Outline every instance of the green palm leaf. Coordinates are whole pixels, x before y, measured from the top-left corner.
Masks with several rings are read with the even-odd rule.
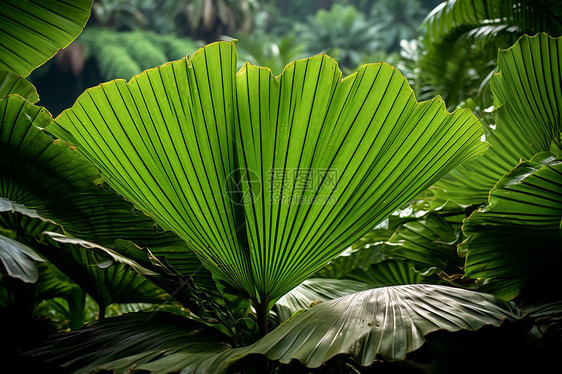
[[[61,232],[101,246],[117,252],[142,266],[163,275],[154,280],[195,312],[199,309],[192,299],[191,288],[192,280],[212,295],[218,293],[209,273],[181,239],[171,232],[162,232],[156,228],[153,220],[140,212],[132,210],[132,205],[100,181],[99,171],[69,146],[60,141],[55,141],[42,130],[51,122],[51,115],[44,109],[33,105],[18,95],[10,95],[0,101],[0,212],[7,212],[0,216],[0,225],[11,230],[24,232],[28,235],[39,236],[44,230]],[[33,219],[25,220],[25,227],[20,227],[21,219],[16,217],[18,213]],[[39,223],[50,223],[48,228]],[[182,253],[181,257],[176,256],[178,252]]]
[[[178,352],[195,356],[202,353],[205,358],[231,347],[226,343],[221,341],[221,337],[212,330],[192,320],[173,314],[165,312],[138,312],[117,317],[102,319],[91,323],[79,331],[54,336],[46,347],[37,350],[32,353],[40,357],[49,363],[57,364],[74,373],[90,373],[103,368],[119,373],[130,372],[131,368],[161,357],[163,353],[170,354]],[[161,369],[162,374],[168,372]],[[72,356],[77,358],[69,360]]]
[[[35,103],[40,99],[34,86],[26,80],[20,76],[14,73],[8,71],[4,71],[0,70],[0,99],[1,99],[8,95],[13,94],[17,94],[21,96],[32,103]]]
[[[444,286],[409,285],[366,290],[321,303],[292,318],[254,344],[244,347],[232,348],[217,337],[193,335],[194,323],[184,319],[160,313],[147,324],[147,313],[140,313],[97,321],[80,331],[61,335],[52,339],[50,346],[35,352],[42,358],[61,365],[77,373],[85,373],[103,369],[115,370],[124,373],[131,369],[160,374],[172,372],[223,374],[229,366],[245,357],[258,354],[285,364],[297,359],[308,367],[315,368],[336,355],[351,355],[361,365],[370,365],[378,357],[391,361],[403,359],[406,354],[421,347],[427,334],[439,330],[454,332],[462,329],[472,331],[487,325],[498,326],[505,320],[513,321],[519,318],[519,310],[493,296]]]
[[[275,309],[279,317],[279,321],[283,322],[289,319],[297,311],[306,309],[319,302],[330,300],[356,292],[370,288],[368,284],[346,279],[311,278],[306,280],[278,300],[275,305]]]
[[[428,29],[428,37],[435,41],[441,41],[457,30],[463,30],[467,33],[478,33],[479,29],[484,27],[517,26],[508,31],[520,30],[525,33],[533,33],[550,30],[552,34],[557,34],[556,30],[562,31],[562,24],[557,16],[562,10],[559,2],[555,0],[540,0],[536,1],[522,0],[448,0],[436,7],[426,18],[424,22]],[[482,34],[486,32],[480,30]]]
[[[465,221],[463,229],[468,238],[458,249],[466,255],[465,273],[467,277],[479,279],[483,290],[494,293],[506,299],[512,299],[524,289],[531,290],[533,297],[538,297],[545,285],[556,280],[558,272],[558,265],[562,259],[562,234],[561,230],[562,214],[562,162],[555,159],[550,153],[538,154],[532,161],[522,163],[498,182],[490,194],[489,208],[475,212]],[[547,290],[552,294],[554,290]]]
[[[445,156],[445,139],[455,133],[454,126],[469,119],[458,112],[447,116],[438,100],[417,105],[403,78],[387,65],[365,65],[354,75],[343,80],[335,62],[327,57],[318,57],[289,64],[281,77],[273,78],[268,70],[248,65],[238,73],[238,102],[240,114],[239,145],[240,164],[246,170],[256,173],[262,182],[258,197],[245,204],[252,268],[259,293],[275,298],[315,271],[405,202],[412,198],[422,187],[424,182],[440,176],[439,165],[444,159],[430,166],[428,160]],[[252,185],[243,180],[244,193],[249,193]],[[475,147],[478,142],[472,128],[470,136]],[[431,123],[426,122],[433,115],[442,118]],[[412,144],[415,149],[405,149],[404,144]],[[397,189],[402,182],[406,188]],[[385,202],[378,206],[375,201]]]
[[[101,182],[98,170],[71,148],[59,141],[55,141],[41,130],[51,123],[51,116],[45,109],[35,106],[18,96],[11,95],[0,101],[0,112],[2,120],[0,124],[0,166],[0,211],[18,212],[34,218],[51,221],[63,227],[67,234],[108,247],[117,249],[116,240],[132,240],[142,247],[150,247],[158,257],[158,250],[167,252],[184,246],[183,242],[170,232],[164,233],[157,232],[152,219],[139,212],[132,212],[132,206]],[[186,263],[190,261],[186,256],[179,265],[181,270],[198,268],[200,263],[195,257],[191,255],[191,267]],[[145,253],[143,265],[152,266]],[[135,259],[140,261],[143,257],[138,255]]]
[[[562,7],[558,0],[449,0],[440,4],[426,17],[424,22],[428,35],[424,38],[425,50],[419,57],[419,73],[416,73],[416,85],[422,87],[422,96],[440,94],[453,107],[470,98],[479,102],[482,109],[488,107],[491,103],[486,91],[488,78],[494,69],[498,48],[508,48],[523,34],[533,35],[541,31],[558,37],[562,32]]]
[[[417,270],[426,271],[431,268],[435,268],[450,273],[459,271],[460,259],[457,254],[456,245],[460,242],[461,236],[460,231],[464,214],[457,214],[453,220],[449,221],[443,216],[435,213],[431,213],[419,219],[408,222],[400,226],[392,237],[389,239],[385,248],[385,253],[392,258],[400,258],[412,261],[415,265]]]
[[[71,1],[55,0],[39,0],[31,1],[5,0],[0,3],[0,63],[0,70],[6,70],[25,77],[33,70],[47,61],[60,49],[70,44],[83,29],[90,15],[92,0],[75,0]]]
[[[466,110],[448,114],[439,100],[418,104],[405,80],[395,69],[383,64],[366,65],[356,74],[343,80],[336,63],[325,55],[291,63],[280,77],[273,77],[268,69],[247,65],[235,76],[236,52],[232,43],[213,43],[200,50],[191,58],[177,61],[147,71],[128,82],[113,81],[89,90],[79,98],[74,106],[60,115],[48,131],[74,144],[96,166],[102,170],[107,180],[118,192],[131,199],[136,206],[179,235],[216,276],[242,291],[256,302],[270,304],[308,277],[398,207],[454,166],[482,152],[485,148],[477,119]],[[273,184],[277,168],[292,175],[281,176],[281,184]]]
[[[535,154],[544,151],[551,151],[562,155],[562,145],[560,136],[562,129],[562,92],[560,70],[562,66],[562,59],[559,52],[562,46],[562,38],[552,38],[545,34],[540,34],[532,37],[524,36],[512,47],[498,54],[498,72],[491,79],[490,85],[494,98],[494,114],[496,121],[495,128],[486,129],[486,137],[491,146],[489,151],[483,156],[468,162],[451,172],[436,184],[438,199],[449,199],[464,204],[482,203],[486,201],[489,192],[499,179],[519,163],[520,159],[530,160]]]

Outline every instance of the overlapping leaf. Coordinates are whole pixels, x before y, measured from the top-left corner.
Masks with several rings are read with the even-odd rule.
[[[385,253],[394,258],[400,258],[409,260],[413,262],[418,270],[425,271],[433,267],[448,272],[459,270],[460,260],[456,250],[456,245],[459,241],[461,221],[465,216],[461,213],[461,218],[456,220],[456,222],[449,222],[441,215],[434,213],[430,213],[424,217],[401,225],[393,236],[389,239],[385,248]]]
[[[247,294],[257,302],[271,302],[295,286],[343,250],[395,209],[454,166],[482,152],[485,148],[477,119],[465,110],[448,114],[439,100],[418,104],[405,80],[395,69],[383,64],[363,66],[358,73],[343,80],[335,62],[324,55],[291,63],[280,77],[273,77],[269,70],[247,65],[235,76],[236,52],[232,43],[215,43],[200,50],[190,59],[179,60],[145,72],[128,82],[112,81],[87,91],[48,128],[58,136],[74,144],[95,165],[102,170],[107,180],[118,192],[131,199],[138,207],[184,239],[214,274]]]
[[[343,279],[315,278],[311,278],[306,280],[301,284],[280,298],[275,304],[275,308],[279,317],[279,321],[283,322],[287,320],[296,312],[302,309],[306,309],[319,302],[330,300],[356,292],[370,288],[368,284],[351,280]]]
[[[467,277],[482,280],[482,289],[508,299],[514,298],[526,287],[532,287],[533,297],[538,297],[545,285],[557,279],[558,266],[562,258],[562,162],[554,158],[550,153],[538,154],[531,162],[523,162],[501,180],[491,192],[489,207],[474,213],[466,220],[463,229],[468,238],[458,249],[466,255],[465,273]],[[555,290],[549,289],[550,294]]]
[[[138,312],[117,317],[109,318],[93,322],[81,330],[65,334],[60,334],[52,338],[49,345],[33,352],[49,363],[57,364],[74,373],[89,373],[104,368],[110,369],[116,373],[127,373],[133,368],[161,357],[163,353],[171,354],[179,351],[197,357],[202,351],[205,358],[230,347],[227,343],[221,342],[219,337],[203,325],[183,317],[165,312],[156,312],[152,313]],[[162,369],[162,373],[168,372]]]
[[[334,356],[341,354],[352,355],[360,365],[370,365],[377,357],[392,361],[403,359],[407,353],[417,349],[424,343],[424,337],[434,331],[476,330],[486,325],[499,326],[504,320],[517,320],[520,313],[512,306],[490,295],[450,287],[423,285],[407,285],[361,291],[329,301],[325,301],[294,317],[255,343],[246,347],[232,348],[217,341],[213,342],[191,334],[188,322],[173,318],[164,320],[157,316],[152,324],[142,323],[143,314],[139,314],[94,322],[86,329],[55,338],[52,346],[38,352],[45,358],[59,363],[77,373],[84,373],[101,369],[113,369],[120,373],[129,370],[147,370],[153,373],[183,372],[188,373],[223,373],[232,364],[247,356],[259,354],[282,363],[298,360],[308,367],[317,367]],[[184,323],[186,328],[171,327]],[[82,350],[86,355],[75,354]],[[94,347],[103,347],[100,351]]]
[[[59,141],[54,141],[41,130],[51,122],[51,116],[45,109],[35,106],[18,96],[11,95],[0,101],[0,116],[2,120],[0,130],[0,211],[8,211],[21,213],[31,217],[54,222],[64,228],[65,232],[79,238],[116,249],[116,239],[132,240],[141,247],[150,247],[157,257],[161,249],[165,254],[185,248],[184,243],[172,233],[158,233],[152,219],[139,212],[133,212],[131,204],[125,201],[106,186],[101,185],[99,172],[71,148]],[[174,265],[187,274],[193,274],[200,266],[200,262],[189,251],[176,265],[172,256],[169,264],[173,270]],[[139,257],[142,252],[139,248],[135,260],[142,261],[145,266],[152,266],[146,251]],[[198,274],[203,276],[205,271],[201,269]]]
[[[562,38],[552,38],[545,34],[540,34],[532,37],[524,36],[512,47],[498,54],[498,73],[493,76],[490,83],[494,99],[494,114],[496,121],[495,129],[488,129],[486,137],[491,146],[489,151],[483,156],[462,165],[439,181],[435,186],[445,192],[437,194],[440,199],[450,199],[463,204],[482,203],[486,201],[488,193],[499,179],[517,165],[520,159],[530,160],[537,153],[545,151],[561,152],[562,146],[560,136],[562,129],[562,87],[560,86],[562,61]]]
[[[43,262],[44,260],[29,247],[13,239],[0,235],[0,265],[0,273],[5,273],[9,276],[19,279],[27,283],[33,283],[37,281],[39,273],[35,264],[35,261]]]
[[[0,101],[0,211],[5,213],[0,216],[0,226],[23,233],[31,238],[32,244],[44,230],[62,232],[118,252],[133,261],[162,275],[151,279],[195,312],[199,310],[200,305],[193,301],[193,287],[200,287],[211,295],[217,292],[209,273],[181,239],[171,232],[159,232],[152,219],[138,211],[134,212],[131,205],[107,186],[99,184],[100,176],[98,171],[78,153],[60,141],[54,141],[41,130],[51,121],[51,115],[46,110],[35,106],[16,95],[11,95]],[[179,252],[183,253],[181,257],[175,256]],[[83,250],[76,246],[76,251]]]
[[[168,296],[165,292],[154,285],[148,278],[143,276],[130,266],[124,263],[108,260],[92,250],[85,248],[78,244],[64,244],[55,242],[50,245],[37,245],[37,250],[60,270],[89,294],[99,304],[102,316],[106,307],[113,303],[130,303],[134,302],[155,303],[163,302]]]
[[[33,85],[26,80],[20,76],[14,73],[8,71],[4,71],[0,70],[0,99],[1,99],[8,95],[12,94],[16,94],[21,96],[27,100],[32,103],[36,103],[39,99],[38,93]]]
[[[89,17],[93,0],[35,0],[31,1],[5,0],[0,3],[0,69],[12,72],[25,77],[33,70],[47,61],[60,49],[70,44],[83,29]]]

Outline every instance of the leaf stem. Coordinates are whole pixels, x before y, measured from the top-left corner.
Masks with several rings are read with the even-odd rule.
[[[256,318],[258,326],[260,338],[264,336],[268,333],[267,322],[267,318],[269,313],[268,306],[269,303],[268,300],[264,300],[260,303],[254,303],[254,308],[256,312]]]

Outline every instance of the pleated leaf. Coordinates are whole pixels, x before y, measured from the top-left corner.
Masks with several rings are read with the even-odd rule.
[[[367,284],[370,288],[394,285],[423,283],[423,276],[415,270],[415,263],[396,256],[396,259],[388,255],[393,252],[388,250],[388,246],[381,244],[373,244],[349,253],[344,253],[333,260],[319,271],[315,273],[313,277],[338,279],[344,281],[350,280]],[[372,237],[375,235],[370,235],[363,238]]]
[[[252,354],[261,354],[272,360],[277,360],[286,364],[296,359],[308,367],[315,368],[335,356],[341,354],[351,355],[361,365],[370,365],[376,359],[395,361],[404,359],[406,354],[423,346],[425,335],[441,329],[451,332],[462,330],[476,330],[487,325],[498,326],[505,320],[516,320],[519,313],[509,305],[490,295],[442,286],[418,285],[407,285],[366,290],[321,303],[289,320],[254,344],[243,348],[227,349],[223,353],[192,355],[180,352],[138,367],[142,369],[160,373],[179,370],[183,373],[223,373],[226,368],[242,358]]]
[[[33,85],[25,79],[18,75],[14,73],[8,71],[4,71],[0,70],[0,99],[1,99],[8,95],[12,94],[16,94],[21,96],[27,100],[32,103],[36,103],[39,99],[38,93]]]
[[[133,206],[106,185],[101,183],[99,171],[68,145],[47,135],[42,129],[50,123],[52,117],[45,109],[35,106],[16,95],[11,95],[0,101],[0,204],[0,212],[6,212],[0,216],[0,223],[11,230],[23,232],[27,235],[38,236],[45,230],[63,233],[117,252],[128,259],[128,263],[135,263],[161,275],[153,278],[158,284],[195,313],[201,312],[200,303],[193,301],[195,288],[201,288],[208,294],[218,294],[209,272],[204,268],[199,260],[187,247],[184,241],[171,232],[162,232],[156,226],[153,219],[138,211],[134,211]],[[48,229],[44,223],[51,224]]]
[[[498,71],[491,79],[490,84],[494,99],[494,116],[496,120],[495,128],[487,129],[486,139],[491,145],[490,150],[483,156],[465,163],[438,182],[435,187],[444,191],[439,197],[443,199],[450,199],[463,204],[483,203],[498,180],[516,166],[521,159],[529,160],[536,154],[543,151],[551,151],[561,155],[562,151],[561,133],[562,129],[562,86],[560,85],[562,64],[562,38],[552,38],[545,34],[540,34],[532,37],[524,36],[512,47],[499,53],[498,60]]]
[[[127,240],[132,241],[141,247],[149,247],[153,255],[160,256],[159,251],[166,253],[182,250],[187,253],[177,264],[172,257],[166,265],[172,269],[177,265],[178,270],[190,275],[200,268],[199,275],[206,274],[198,259],[188,251],[182,240],[170,232],[158,233],[153,220],[140,212],[133,212],[132,205],[124,200],[106,185],[102,185],[99,171],[75,151],[61,141],[55,141],[41,130],[51,122],[51,116],[45,109],[35,106],[18,96],[11,95],[0,101],[0,167],[0,211],[18,212],[33,218],[38,218],[59,224],[70,235],[111,248],[120,249],[116,244],[116,240]],[[148,252],[137,247],[135,260],[140,261],[146,266],[151,266],[152,262],[148,260]],[[123,253],[130,254],[133,249],[126,249]]]
[[[280,77],[274,77],[268,69],[247,65],[237,74],[238,122],[238,152],[240,164],[247,174],[258,176],[261,183],[258,191],[252,179],[242,179],[244,196],[255,194],[245,205],[252,271],[259,294],[275,299],[316,271],[429,184],[443,175],[448,168],[482,152],[485,145],[477,138],[480,133],[477,120],[466,111],[446,112],[443,102],[437,99],[418,104],[406,81],[397,70],[385,64],[365,65],[355,74],[342,80],[337,64],[327,56],[319,56],[289,64]]]
[[[415,264],[410,261],[399,259],[393,259],[391,258],[371,265],[363,269],[358,267],[345,275],[345,278],[350,279],[364,283],[369,284],[371,288],[376,287],[410,284],[425,283],[429,283],[422,275],[416,271]]]
[[[424,341],[424,337],[431,332],[439,330],[455,331],[462,330],[475,330],[487,325],[499,326],[505,319],[512,320],[517,318],[516,312],[508,305],[489,295],[449,287],[426,285],[407,285],[380,288],[363,291],[319,304],[284,324],[254,345],[250,351],[262,351],[270,359],[276,359],[285,364],[296,358],[309,367],[317,367],[336,354],[350,354],[362,365],[369,365],[378,357],[392,361],[404,359],[406,354],[420,347]]]
[[[87,373],[102,369],[114,370],[118,373],[146,370],[156,374],[175,372],[195,374],[217,374],[226,372],[227,368],[241,359],[256,354],[285,363],[297,359],[309,368],[317,367],[336,355],[352,355],[360,365],[371,365],[375,359],[402,360],[406,354],[423,346],[425,335],[438,330],[453,331],[466,330],[472,331],[488,325],[499,326],[506,320],[517,320],[520,312],[512,306],[490,295],[450,287],[426,285],[409,285],[380,288],[362,291],[321,303],[292,318],[254,344],[245,347],[231,348],[216,337],[200,335],[193,331],[193,322],[160,312],[152,317],[140,313],[97,321],[84,329],[55,337],[48,346],[35,352],[43,359],[59,364],[76,373]]]
[[[274,78],[268,69],[247,65],[235,76],[236,52],[233,43],[214,43],[198,51],[193,57],[169,63],[136,76],[128,83],[116,80],[89,90],[80,97],[72,108],[62,113],[48,130],[73,144],[103,173],[109,183],[138,207],[184,239],[217,278],[225,280],[257,301],[270,303],[300,283],[402,204],[454,166],[484,151],[486,145],[480,141],[481,130],[476,118],[467,111],[447,112],[439,99],[418,104],[406,81],[395,69],[383,64],[365,66],[356,74],[343,80],[336,63],[327,56],[318,56],[290,64],[281,76]],[[278,168],[283,175],[279,184]]]
[[[54,56],[59,49],[67,46],[78,36],[83,29],[89,17],[93,0],[31,0],[27,1],[11,0],[5,0],[0,3],[0,70],[6,70],[25,77],[33,70]]]
[[[334,259],[313,275],[313,277],[324,278],[345,279],[349,279],[349,274],[358,269],[364,271],[368,270],[370,265],[384,261],[386,257],[382,249],[382,245],[374,245],[370,244],[367,248],[363,248],[353,251],[346,251]]]
[[[356,292],[370,288],[368,284],[351,280],[341,279],[317,278],[311,278],[306,280],[278,300],[275,305],[275,308],[279,317],[279,321],[283,322],[287,320],[296,312],[302,309],[307,309],[313,305],[323,301],[330,300]]]
[[[434,267],[447,272],[459,270],[460,260],[458,255],[456,246],[460,240],[460,231],[462,223],[459,218],[457,222],[449,222],[439,214],[431,213],[420,219],[408,222],[400,226],[394,235],[389,239],[385,248],[385,253],[394,258],[400,258],[409,260],[413,262],[418,270],[425,271],[430,268]],[[463,213],[461,218],[466,217]]]
[[[175,314],[164,312],[137,312],[116,317],[103,319],[95,321],[78,331],[55,335],[44,348],[31,352],[49,363],[60,365],[67,370],[74,373],[91,373],[104,368],[116,373],[130,373],[133,368],[161,357],[163,353],[170,354],[180,351],[195,356],[202,351],[207,358],[230,347],[210,330],[203,325]]]
[[[537,296],[545,288],[545,284],[557,281],[558,267],[562,257],[562,162],[550,154],[544,153],[538,155],[529,162],[523,162],[498,182],[490,194],[489,207],[475,212],[464,222],[463,231],[469,237],[458,249],[466,255],[465,273],[467,277],[479,280],[482,285],[482,289],[507,299],[512,299],[527,287]],[[548,288],[549,293],[556,291]]]
[[[48,245],[37,245],[37,251],[41,254],[61,271],[85,290],[100,306],[104,308],[113,303],[131,303],[135,302],[154,303],[162,302],[168,295],[143,275],[159,275],[143,268],[123,257],[123,262],[114,261],[111,257],[100,255],[100,251],[94,252],[91,243],[69,239],[65,240],[55,236],[57,241],[49,240]]]
[[[458,29],[476,34],[481,27],[499,26],[503,25],[512,26],[517,25],[519,29],[529,33],[545,30],[551,30],[553,34],[562,27],[556,15],[562,13],[562,8],[557,0],[541,0],[537,1],[527,0],[453,0],[443,2],[433,10],[426,18],[424,22],[428,31],[428,37],[435,41],[441,41]]]

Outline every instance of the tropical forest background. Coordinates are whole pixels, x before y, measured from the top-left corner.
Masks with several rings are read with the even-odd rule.
[[[146,69],[185,57],[204,45],[214,41],[237,39],[240,67],[245,61],[270,68],[277,76],[288,62],[325,52],[337,61],[346,75],[353,72],[364,63],[384,61],[406,72],[418,52],[426,31],[421,22],[440,1],[436,0],[290,0],[286,1],[274,0],[100,0],[94,2],[91,16],[84,32],[67,48],[59,52],[55,58],[35,71],[29,78],[38,89],[42,102],[55,116],[72,105],[75,99],[87,88],[112,79],[129,79]]]

